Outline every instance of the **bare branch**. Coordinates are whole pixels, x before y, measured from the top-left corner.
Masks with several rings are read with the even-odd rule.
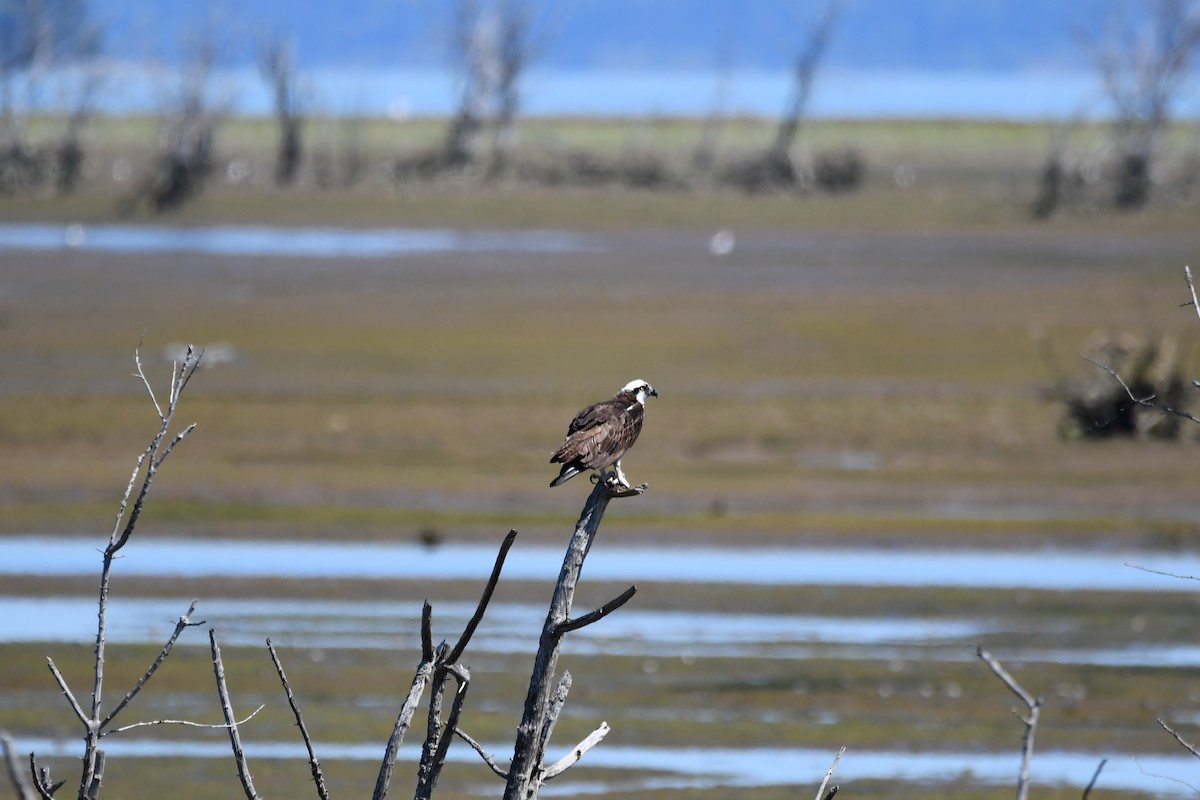
[[[1161,774],[1153,773],[1146,770],[1141,766],[1140,762],[1136,756],[1131,756],[1140,773],[1146,776],[1171,781],[1180,785],[1187,787],[1195,793],[1200,795],[1200,788],[1194,785],[1175,777]]]
[[[154,661],[136,683],[99,724],[101,730],[107,727],[121,711],[140,691],[167,657],[181,634],[188,627],[204,625],[205,621],[192,622],[189,617],[194,612],[197,602],[194,598],[189,608],[178,620],[174,631]]]
[[[1087,800],[1099,777],[1103,769],[1107,762],[1107,759],[1101,759],[1096,768],[1091,779],[1085,788],[1082,795],[1081,800]]]
[[[225,679],[224,670],[215,634],[215,629],[209,629],[210,645],[218,693],[227,726],[240,780],[248,800],[260,800],[254,788],[238,730],[238,724],[234,716]]]
[[[1156,395],[1150,395],[1145,398],[1137,398],[1130,388],[1115,370],[1097,362],[1082,353],[1082,358],[1097,367],[1101,368],[1113,377],[1122,387],[1130,399],[1136,404],[1152,408],[1181,417],[1190,421],[1200,423],[1200,419],[1198,419],[1185,410],[1176,409],[1165,404],[1154,402]]]
[[[319,796],[323,800],[330,800],[325,784],[319,761],[314,751],[308,731],[279,658],[269,637],[266,641],[269,652],[283,686],[286,695],[309,756],[309,761],[313,779]]]
[[[561,636],[569,632],[577,630],[600,620],[621,607],[633,597],[637,590],[636,586],[631,586],[619,596],[588,613],[574,619],[568,620],[556,628],[556,635]]]
[[[140,340],[138,347],[135,349],[134,360],[136,368],[136,376],[140,378],[150,397],[160,420],[163,420],[163,413],[152,387],[145,373],[140,357],[140,352],[142,343]]]
[[[31,775],[34,779],[34,787],[38,795],[44,800],[54,800],[53,795],[65,782],[65,780],[52,784],[50,782],[48,768],[38,768],[36,762],[34,754],[30,753],[29,759]]]
[[[11,736],[6,730],[0,730],[0,752],[3,756],[7,773],[11,782],[17,793],[18,800],[33,800],[35,791],[18,764]]]
[[[823,800],[827,797],[826,792],[826,788],[843,754],[844,754],[847,747],[843,746],[838,751],[820,786],[816,795],[816,800]],[[839,790],[836,785],[830,788],[829,799]]]
[[[483,617],[497,584],[507,555],[517,535],[516,530],[510,530],[501,544],[490,575],[475,611],[457,642],[446,658],[446,663],[453,664],[458,661]]]
[[[431,663],[434,658],[434,651],[432,641],[431,618],[431,607],[427,600],[423,604],[420,630],[422,654],[422,662]]]
[[[146,727],[162,725],[177,725],[185,727],[212,729],[228,729],[232,726],[228,723],[198,723],[193,721],[168,719],[137,722],[108,731],[101,735],[109,735],[113,733],[119,733],[141,727]],[[265,708],[265,704],[261,704],[257,709],[240,721],[234,721],[233,726],[241,725],[249,721]]]
[[[1021,716],[1014,708],[1014,712],[1025,725],[1022,750],[1022,759],[1017,786],[1017,800],[1023,800],[1027,797],[1029,780],[1029,768],[1032,757],[1034,742],[1042,700],[1031,695],[1021,686],[987,650],[980,646],[977,650],[977,654],[992,671],[1027,707],[1027,716]]]
[[[1200,751],[1194,746],[1182,738],[1180,734],[1169,726],[1159,717],[1156,722],[1177,741],[1180,745],[1186,749],[1193,755],[1200,758]]]
[[[503,779],[507,779],[508,773],[500,768],[492,756],[486,752],[478,742],[459,727],[455,727],[452,732],[462,739],[478,753],[483,760],[491,769],[495,774]]]
[[[600,742],[611,729],[607,722],[602,722],[599,727],[578,744],[566,755],[545,770],[542,775],[543,780],[549,781],[554,778],[579,761],[583,755]]]
[[[374,791],[371,800],[383,800],[387,794],[398,750],[410,725],[417,705],[433,670],[432,657],[422,661],[415,673],[409,693],[403,703],[387,745]],[[423,625],[423,630],[428,626]]]
[[[432,797],[438,779],[445,762],[452,739],[452,733],[457,727],[470,681],[470,676],[466,668],[454,663],[443,668],[448,673],[454,675],[458,684],[444,730],[438,733],[435,747],[427,762],[422,764],[423,778],[414,797],[423,799]]]
[[[1128,562],[1124,565],[1144,572],[1185,580],[1200,580],[1200,577],[1175,573],[1168,571],[1154,569]]]
[[[59,686],[64,696],[71,706],[80,721],[87,725],[89,720],[88,716],[81,706],[68,686],[63,676],[56,666],[51,658],[47,657],[48,667]]]

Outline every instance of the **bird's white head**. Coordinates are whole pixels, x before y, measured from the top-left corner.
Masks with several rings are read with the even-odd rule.
[[[633,393],[637,401],[644,405],[647,397],[652,396],[657,397],[658,393],[647,381],[640,379],[635,379],[624,386],[621,391]]]

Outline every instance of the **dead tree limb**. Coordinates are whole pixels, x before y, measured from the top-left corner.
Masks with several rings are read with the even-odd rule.
[[[217,689],[230,738],[239,777],[248,800],[261,800],[255,790],[242,745],[237,721],[234,715],[225,678],[224,669],[214,629],[209,629],[209,635],[211,652]]]
[[[1087,800],[1091,792],[1098,780],[1101,773],[1107,762],[1107,759],[1101,759],[1096,768],[1092,777],[1082,793],[1081,800]]]
[[[838,785],[831,786],[827,795],[826,789],[841,758],[847,748],[844,746],[840,748],[826,774],[817,792],[815,800],[832,800],[832,797],[837,793],[839,789]]]
[[[605,607],[572,621],[570,615],[576,589],[584,561],[598,531],[601,520],[610,500],[614,497],[640,493],[644,487],[631,491],[616,491],[606,480],[597,481],[585,504],[567,549],[540,638],[522,718],[518,728],[504,796],[505,800],[531,800],[536,797],[549,772],[542,762],[549,732],[554,723],[553,710],[562,706],[554,701],[556,683],[554,677],[563,637],[568,632],[600,619],[628,600],[636,590],[632,587]]]
[[[193,624],[189,618],[195,607],[195,602],[178,622],[175,630],[148,669],[108,714],[102,713],[110,583],[112,565],[118,553],[129,541],[136,527],[155,476],[174,448],[195,428],[195,424],[188,425],[172,437],[168,436],[181,396],[198,366],[202,353],[189,346],[182,364],[173,364],[169,395],[165,406],[159,402],[142,365],[139,345],[134,354],[135,374],[147,389],[160,421],[160,427],[149,444],[138,456],[121,500],[107,544],[103,550],[98,599],[97,629],[90,705],[86,708],[77,698],[53,660],[47,659],[48,667],[73,712],[84,728],[84,749],[78,796],[82,800],[99,797],[105,756],[98,743],[116,717],[140,691],[167,657],[182,631]],[[50,792],[49,782],[36,770],[36,760],[31,753],[34,782],[39,795]]]
[[[1178,732],[1167,725],[1161,718],[1157,718],[1156,722],[1168,733],[1183,747],[1187,750],[1194,756],[1200,758],[1200,753],[1195,746],[1184,739]]]
[[[418,783],[415,797],[431,797],[445,761],[452,735],[457,732],[464,740],[474,742],[458,730],[458,722],[470,679],[469,671],[458,662],[484,615],[496,588],[506,557],[517,535],[516,530],[510,530],[501,545],[488,580],[483,590],[475,611],[454,646],[450,647],[443,642],[436,647],[432,643],[431,605],[427,602],[423,605],[421,627],[421,659],[386,746],[372,798],[376,800],[383,800],[388,793],[398,750],[411,724],[416,708],[428,684],[433,683],[427,720],[427,733],[418,770]],[[443,693],[450,678],[455,679],[457,686],[447,720],[443,723],[441,717]],[[474,744],[477,751],[483,754],[482,748]]]
[[[50,778],[49,767],[37,767],[35,753],[30,753],[29,760],[31,774],[34,780],[34,786],[37,793],[43,800],[54,800],[53,794],[67,782],[63,780],[52,783]]]
[[[329,800],[329,798],[319,760],[316,755],[306,726],[281,663],[269,637],[266,643],[273,662],[284,689],[287,698],[308,753],[310,767],[314,783],[318,794],[321,800]]]
[[[19,800],[32,800],[35,796],[35,791],[18,764],[15,753],[11,736],[6,730],[0,730],[0,752],[3,756],[6,772]]]
[[[1027,709],[1027,715],[1023,716],[1014,708],[1013,713],[1026,725],[1023,737],[1021,766],[1017,786],[1017,800],[1026,800],[1028,791],[1029,769],[1034,747],[1034,742],[1042,701],[1040,697],[1035,698],[1023,688],[987,650],[980,646],[977,650],[977,655],[1006,686],[1015,695],[1024,703]]]

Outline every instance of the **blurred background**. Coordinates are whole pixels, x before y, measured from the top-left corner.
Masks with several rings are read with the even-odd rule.
[[[562,753],[606,719],[613,732],[552,787],[560,793],[709,799],[747,790],[767,799],[815,790],[842,745],[836,781],[861,795],[1007,797],[1017,777],[1022,728],[1009,711],[1013,696],[975,655],[984,644],[1043,705],[1031,777],[1040,795],[1077,797],[1107,758],[1092,794],[1162,796],[1198,779],[1196,762],[1160,725],[1200,738],[1195,576],[1200,573],[1194,476],[1197,311],[1183,270],[1200,250],[1199,4],[1182,0],[701,2],[469,0],[132,4],[118,0],[8,0],[0,9],[0,729],[66,778],[78,768],[78,725],[44,666],[49,654],[82,697],[94,653],[98,554],[188,343],[205,351],[171,427],[198,423],[157,474],[135,535],[114,567],[108,678],[117,698],[141,674],[190,602],[221,638],[235,708],[266,706],[241,732],[263,794],[311,792],[308,768],[263,641],[278,647],[334,792],[366,792],[418,657],[421,601],[432,603],[435,636],[454,640],[469,616],[505,532],[519,532],[495,598],[465,659],[474,678],[462,726],[502,762],[509,755],[557,566],[589,486],[582,478],[551,490],[549,457],[576,411],[640,377],[656,387],[641,440],[621,463],[646,495],[613,501],[581,582],[578,608],[591,609],[637,584],[637,596],[612,616],[566,638],[563,662],[576,681],[550,750]],[[201,797],[234,790],[224,731],[158,727],[111,736],[105,789]],[[191,629],[127,716],[217,721],[208,644]],[[496,796],[502,784],[458,741],[438,791],[448,797]]]

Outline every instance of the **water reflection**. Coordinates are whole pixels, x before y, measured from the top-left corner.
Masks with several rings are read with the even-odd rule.
[[[223,255],[345,257],[378,257],[422,253],[486,251],[491,252],[580,252],[597,249],[596,243],[581,235],[554,231],[459,231],[447,229],[401,229],[277,228],[258,226],[223,226],[203,228],[184,228],[164,226],[100,225],[0,224],[0,249],[52,250],[71,249],[101,252],[194,252]]]

